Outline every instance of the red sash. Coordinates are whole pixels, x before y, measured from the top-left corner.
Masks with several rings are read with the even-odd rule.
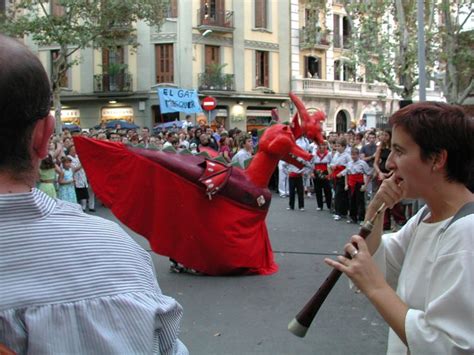
[[[357,183],[359,183],[363,184],[364,182],[364,174],[360,173],[356,174],[349,174],[348,177],[348,185],[352,194],[354,191],[354,189]]]
[[[317,163],[316,165],[315,163],[315,168],[313,169],[317,171],[326,172],[328,170],[327,165],[327,163]]]
[[[300,173],[291,172],[287,175],[292,178],[303,176],[302,175],[301,173]]]
[[[331,176],[335,181],[338,177],[336,176],[346,168],[346,167],[342,165],[338,165],[334,167],[332,172]]]

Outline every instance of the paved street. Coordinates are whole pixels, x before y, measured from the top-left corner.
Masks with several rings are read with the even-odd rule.
[[[286,211],[288,201],[274,194],[267,223],[276,260],[280,267],[279,272],[272,276],[212,277],[170,273],[168,259],[152,253],[160,285],[164,293],[177,299],[184,306],[184,316],[180,338],[188,347],[191,354],[367,354],[383,354],[386,350],[387,327],[363,295],[349,291],[347,278],[343,277],[336,286],[317,315],[305,338],[298,338],[287,331],[287,325],[325,279],[330,271],[323,261],[324,257],[341,251],[344,244],[358,228],[343,221],[334,222],[328,211],[317,212],[315,198],[306,199],[306,211]],[[147,240],[128,230],[138,243],[148,250]],[[115,219],[107,209],[98,209],[99,214],[109,219]]]

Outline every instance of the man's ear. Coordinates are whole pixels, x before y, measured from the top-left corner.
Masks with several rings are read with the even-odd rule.
[[[37,121],[33,130],[32,137],[32,145],[33,153],[35,157],[41,160],[47,156],[48,152],[49,144],[49,140],[54,130],[55,119],[51,114],[46,117]]]

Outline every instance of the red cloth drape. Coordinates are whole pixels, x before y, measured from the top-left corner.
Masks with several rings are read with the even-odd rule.
[[[87,176],[97,196],[114,214],[122,222],[137,233],[147,238],[154,252],[172,258],[188,267],[210,275],[237,274],[272,274],[279,269],[274,261],[265,221],[267,211],[253,209],[217,194],[211,201],[205,193],[205,188],[187,180],[149,159],[132,152],[120,143],[105,142],[77,137],[74,139],[81,162],[86,171]]]

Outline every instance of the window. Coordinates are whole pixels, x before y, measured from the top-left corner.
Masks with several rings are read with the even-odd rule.
[[[52,16],[60,17],[65,15],[65,11],[64,6],[62,6],[58,4],[58,0],[51,0],[50,5],[51,7],[50,12]]]
[[[256,87],[269,87],[269,52],[263,51],[256,51],[256,84],[255,82]]]
[[[179,0],[169,0],[169,4],[168,15],[169,18],[177,18],[178,14],[177,1]]]
[[[214,68],[220,65],[220,47],[218,46],[212,46],[206,45],[205,48],[205,72],[209,72],[210,68]]]
[[[5,14],[6,10],[6,0],[0,0],[0,14]]]
[[[335,61],[334,62],[334,80],[350,81],[355,82],[355,77],[356,73],[354,65],[346,60],[337,60]]]
[[[343,62],[343,80],[346,81],[350,81],[355,82],[355,70],[354,65],[348,62]]]
[[[255,28],[267,28],[267,3],[266,5],[267,0],[255,0]]]
[[[343,34],[343,48],[349,48],[351,36],[351,30],[350,23],[348,19],[349,18],[345,16],[342,20]]]
[[[340,16],[335,14],[333,17],[333,26],[334,30],[333,35],[333,43],[335,48],[341,48],[341,44],[340,27]]]
[[[335,60],[337,61],[334,61],[334,80],[339,81],[337,80],[341,80],[341,62],[339,60]]]
[[[174,82],[174,66],[173,64],[174,60],[173,49],[173,44],[156,44],[155,47],[155,65],[156,79],[156,83],[170,83]]]
[[[305,69],[304,76],[307,78],[321,79],[321,67],[320,62],[321,64],[320,58],[311,56],[307,56],[304,61],[305,65]]]
[[[59,54],[59,50],[51,50],[50,55],[50,62],[51,74],[53,73],[54,63],[54,61],[58,58]],[[69,87],[68,78],[68,74],[67,69],[66,71],[62,76],[60,79],[60,87],[64,88],[68,88]]]

